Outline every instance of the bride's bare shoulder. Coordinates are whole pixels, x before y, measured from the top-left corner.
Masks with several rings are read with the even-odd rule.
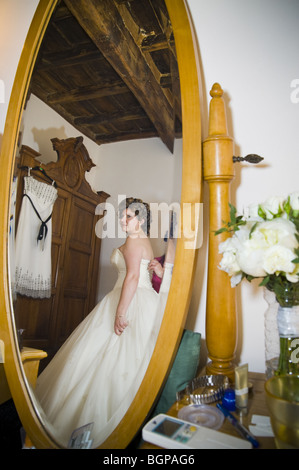
[[[120,249],[125,256],[132,256],[147,259],[152,259],[153,255],[152,247],[151,246],[150,241],[146,238],[140,238],[128,237],[124,245],[121,246]]]

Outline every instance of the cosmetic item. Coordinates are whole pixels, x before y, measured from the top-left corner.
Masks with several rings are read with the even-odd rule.
[[[236,407],[239,409],[246,409],[248,404],[248,363],[243,365],[235,368],[235,391]]]
[[[224,395],[222,399],[222,405],[227,409],[230,411],[235,411],[236,407],[235,395],[235,391],[233,389],[229,388],[225,390]]]
[[[217,407],[221,410],[224,415],[229,421],[236,429],[240,435],[251,443],[253,447],[257,448],[259,445],[259,443],[252,434],[248,431],[246,427],[241,424],[228,410],[219,403],[217,403]]]

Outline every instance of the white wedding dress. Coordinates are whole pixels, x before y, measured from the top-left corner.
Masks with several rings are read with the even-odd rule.
[[[116,249],[112,254],[111,261],[118,268],[118,278],[114,287],[83,321],[64,344],[50,363],[38,378],[35,393],[44,412],[51,425],[53,437],[61,444],[68,448],[73,431],[90,423],[92,428],[90,436],[93,448],[102,444],[121,420],[131,403],[141,383],[152,355],[164,310],[165,302],[162,298],[152,287],[147,260],[141,261],[138,287],[127,311],[128,325],[120,337],[114,333],[114,319],[126,270],[125,260],[120,250]]]

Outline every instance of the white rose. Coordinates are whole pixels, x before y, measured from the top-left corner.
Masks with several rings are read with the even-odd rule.
[[[288,274],[287,272],[286,277],[289,282],[295,283],[299,282],[299,273],[293,274]]]
[[[266,215],[267,220],[272,220],[274,215],[278,214],[281,210],[283,206],[283,202],[284,200],[283,198],[278,196],[274,196],[267,199],[264,203],[260,204],[261,208],[262,208]]]
[[[240,272],[240,267],[237,262],[236,257],[236,255],[231,251],[228,251],[224,252],[221,260],[219,265],[220,269],[226,272],[231,276],[232,276]]]
[[[293,251],[283,246],[279,245],[275,245],[270,247],[265,253],[263,267],[265,271],[269,274],[278,274],[282,272],[288,273],[292,273],[294,271],[295,265],[292,261],[294,259],[294,255]]]
[[[246,212],[247,212],[247,217],[251,220],[262,221],[263,219],[259,216],[258,212],[259,208],[259,204],[253,204],[249,205]]]
[[[299,192],[294,192],[289,195],[290,199],[290,204],[293,210],[299,210]]]
[[[251,250],[258,250],[263,249],[263,250],[268,248],[268,244],[267,237],[265,237],[264,231],[263,227],[264,227],[263,223],[260,223],[251,234],[250,237],[245,243],[246,247]]]
[[[295,236],[296,232],[296,228],[294,224],[289,220],[280,218],[277,218],[270,221],[266,221],[259,224],[252,234],[252,239],[256,242],[258,246],[262,247],[263,246],[267,248],[274,245],[279,244],[286,247],[290,249],[294,249],[298,244]]]
[[[241,282],[242,278],[242,273],[240,273],[231,277],[231,287],[235,287]]]
[[[241,226],[238,231],[235,232],[234,236],[235,240],[235,244],[238,250],[242,249],[241,248],[241,245],[245,243],[249,238],[250,233],[253,226],[254,226],[255,222],[247,222],[246,225]]]
[[[264,252],[268,247],[268,245],[262,232],[257,231],[253,231],[251,239],[249,236],[253,223],[247,223],[246,225],[241,227],[233,236],[234,237],[228,239],[219,245],[219,251],[225,254],[220,267],[232,276],[236,275],[243,271],[245,273],[255,277],[262,277],[267,275],[262,267]],[[236,283],[238,279],[231,281]]]
[[[290,273],[286,273],[286,276],[287,280],[293,283],[295,283],[299,282],[299,264],[296,264],[295,267],[294,271]]]
[[[220,243],[218,249],[219,249],[219,253],[223,253],[227,251],[230,251],[235,252],[236,250],[235,241],[234,237],[230,237],[232,238],[227,238],[225,241]]]
[[[242,271],[247,274],[254,277],[263,277],[267,274],[263,268],[264,252],[266,251],[262,248],[258,249],[257,247],[252,246],[251,247],[249,243],[243,250],[237,253],[236,258],[241,270]]]
[[[295,283],[299,282],[299,263],[294,263],[295,268],[294,269],[292,272],[288,272],[286,273],[286,277],[289,282]]]

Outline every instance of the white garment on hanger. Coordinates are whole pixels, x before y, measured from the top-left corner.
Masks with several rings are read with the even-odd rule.
[[[16,292],[22,295],[35,298],[49,298],[51,295],[51,281],[52,280],[51,267],[52,218],[50,218],[44,226],[41,221],[45,222],[52,214],[54,204],[57,197],[57,189],[52,185],[38,181],[31,176],[26,176],[24,179],[24,192],[17,231],[16,240],[16,254],[15,258],[16,268],[15,283],[16,281]],[[38,241],[38,237],[42,227],[42,238]]]

